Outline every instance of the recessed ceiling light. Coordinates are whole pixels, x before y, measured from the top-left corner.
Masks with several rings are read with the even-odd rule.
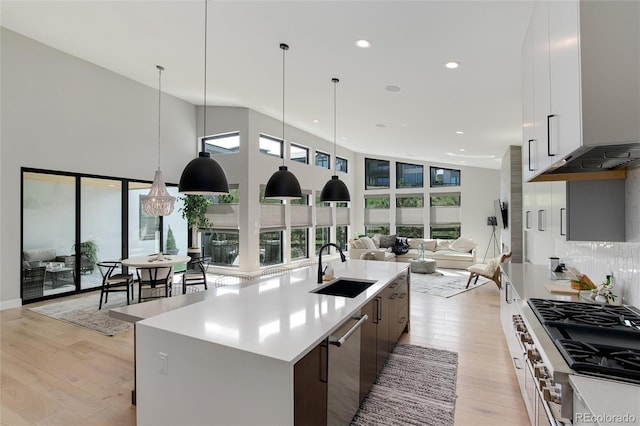
[[[446,63],[445,66],[450,69],[454,69],[459,67],[460,63],[455,61],[450,61]]]
[[[379,123],[375,125],[377,126],[375,127],[381,128],[385,128],[386,126],[385,124]]]
[[[456,131],[455,133],[460,135],[464,134],[464,131]]]
[[[349,139],[348,138],[343,136],[342,138],[341,136],[341,140],[345,141]]]
[[[313,119],[314,124],[315,123],[319,123],[319,120],[315,119]]]
[[[355,45],[360,48],[368,48],[371,46],[371,42],[365,39],[359,39],[355,41]]]
[[[495,155],[482,155],[464,154],[460,154],[448,152],[446,154],[453,157],[463,158],[476,159],[490,159],[495,158]]]
[[[460,152],[464,152],[467,150],[463,148],[460,148],[459,150]]]
[[[389,85],[385,87],[385,90],[391,92],[398,92],[402,89],[400,87],[393,85]]]

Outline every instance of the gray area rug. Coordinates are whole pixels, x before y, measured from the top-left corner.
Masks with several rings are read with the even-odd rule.
[[[109,309],[126,306],[126,294],[113,293],[109,294],[108,303],[103,304],[102,310],[98,310],[100,295],[100,291],[88,296],[80,297],[42,306],[29,308],[31,311],[96,331],[107,336],[112,336],[126,332],[132,329],[133,324],[113,318],[109,316]]]
[[[427,274],[411,273],[410,281],[411,285],[411,291],[447,298],[451,297],[456,295],[478,287],[491,281],[485,278],[480,277],[475,285],[471,283],[468,289],[465,288],[470,273],[466,270],[446,269],[439,269],[435,274]]]
[[[393,350],[374,385],[368,393],[352,421],[351,426],[390,425],[434,425],[441,426],[454,424],[458,354],[450,351],[427,348],[413,345],[397,344]]]

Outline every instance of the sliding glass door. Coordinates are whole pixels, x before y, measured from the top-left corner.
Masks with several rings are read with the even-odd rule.
[[[74,292],[76,288],[74,250],[76,231],[76,181],[74,177],[60,174],[30,173],[23,173],[22,215],[22,298],[26,301],[56,294]]]

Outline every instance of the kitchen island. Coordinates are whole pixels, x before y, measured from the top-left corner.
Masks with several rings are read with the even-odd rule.
[[[334,263],[335,277],[376,281],[354,298],[318,294],[311,292],[322,286],[317,283],[317,268],[304,268],[281,276],[265,279],[245,287],[230,286],[211,289],[203,300],[138,322],[136,330],[137,425],[207,424],[278,425],[294,424],[294,370],[297,363],[322,345],[330,335],[392,285],[399,276],[408,281],[408,263],[400,263],[350,260],[345,263]],[[380,317],[385,302],[381,301],[375,316]],[[408,330],[408,310],[401,329]]]

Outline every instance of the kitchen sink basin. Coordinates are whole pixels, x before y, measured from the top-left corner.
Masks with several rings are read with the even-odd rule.
[[[336,281],[318,289],[310,291],[313,293],[354,298],[373,284],[378,281],[362,280],[343,278],[338,278]]]

